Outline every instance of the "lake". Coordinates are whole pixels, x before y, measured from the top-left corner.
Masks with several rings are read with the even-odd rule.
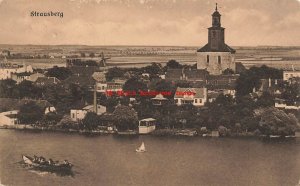
[[[123,186],[132,185],[179,186],[183,185],[188,186],[240,185],[267,186],[295,186],[300,178],[300,139],[277,142],[263,141],[259,139],[239,138],[219,138],[159,137],[151,136],[123,137],[111,135],[92,137],[88,137],[76,134],[50,133],[43,132],[38,133],[8,130],[0,130],[0,184],[12,186],[69,185],[85,185]],[[60,176],[49,173],[41,173],[23,168],[19,163],[22,154],[33,155],[39,155],[56,160],[68,159],[73,164],[74,176]],[[144,140],[147,151],[146,153],[136,153],[135,149],[140,145]]]

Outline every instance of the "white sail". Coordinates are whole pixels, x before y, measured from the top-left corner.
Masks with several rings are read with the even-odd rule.
[[[145,152],[146,150],[144,143],[143,141],[141,145],[137,150],[136,148],[136,152]]]
[[[141,151],[146,151],[146,149],[143,141],[141,145],[139,148]]]

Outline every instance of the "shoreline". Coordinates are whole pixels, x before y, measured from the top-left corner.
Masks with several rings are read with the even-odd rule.
[[[244,133],[232,133],[229,135],[217,135],[211,134],[214,132],[209,132],[201,134],[197,133],[196,129],[157,129],[151,133],[145,134],[139,134],[136,130],[134,134],[132,131],[128,133],[124,132],[120,133],[114,130],[113,131],[105,130],[83,130],[67,129],[63,129],[44,127],[35,127],[28,125],[18,125],[14,126],[0,126],[0,130],[12,130],[21,131],[44,132],[62,133],[67,134],[75,134],[91,136],[109,135],[111,134],[121,136],[142,136],[146,135],[160,137],[186,137],[191,138],[189,137],[212,138],[244,138],[267,139],[293,139],[300,138],[300,132],[296,132],[296,134],[288,136],[270,135],[257,135],[252,132]]]

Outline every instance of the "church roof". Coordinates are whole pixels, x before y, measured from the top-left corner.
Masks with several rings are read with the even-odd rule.
[[[227,45],[228,44],[225,44],[221,47],[217,48],[219,49],[212,49],[209,44],[206,44],[205,46],[197,50],[197,52],[228,52],[235,53],[235,50]]]

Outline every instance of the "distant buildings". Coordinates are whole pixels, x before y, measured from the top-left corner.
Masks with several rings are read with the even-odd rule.
[[[11,79],[12,79],[12,74],[17,73],[32,73],[33,71],[33,69],[31,65],[20,65],[8,63],[3,62],[5,63],[0,63],[0,80]]]
[[[212,15],[212,27],[208,28],[208,43],[203,47],[197,50],[197,69],[205,69],[212,75],[221,75],[224,70],[229,69],[235,71],[235,63],[234,59],[235,55],[235,50],[225,44],[225,28],[221,27],[221,15],[218,11],[217,8],[217,4],[216,7],[215,11]]]

